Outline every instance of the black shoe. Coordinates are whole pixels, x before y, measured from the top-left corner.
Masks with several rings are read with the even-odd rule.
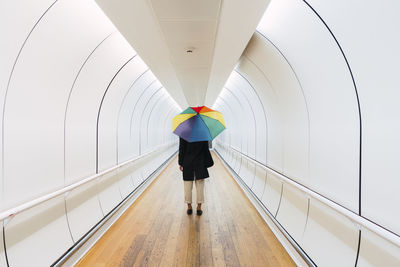
[[[192,214],[193,210],[191,209],[187,209],[187,214],[190,215]]]
[[[200,215],[198,216],[202,215],[202,210],[197,210],[197,215]]]

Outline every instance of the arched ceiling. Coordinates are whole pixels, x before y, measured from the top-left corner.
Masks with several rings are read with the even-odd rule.
[[[252,35],[270,0],[254,0],[250,1],[234,0],[137,0],[95,0],[142,58],[180,106],[212,105],[230,74]]]

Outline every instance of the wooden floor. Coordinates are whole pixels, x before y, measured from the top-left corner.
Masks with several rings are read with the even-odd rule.
[[[205,181],[205,202],[202,207],[203,215],[186,215],[186,205],[183,201],[183,181],[175,158],[162,173],[96,244],[80,262],[77,266],[296,266],[292,260],[223,165],[217,156],[213,154],[215,165],[210,169],[210,178]],[[195,193],[193,197],[195,204]]]

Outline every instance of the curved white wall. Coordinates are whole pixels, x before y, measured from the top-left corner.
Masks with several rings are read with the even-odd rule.
[[[398,138],[400,110],[395,103],[400,96],[396,72],[400,58],[398,50],[400,38],[395,32],[400,20],[395,14],[400,10],[400,5],[397,1],[364,2],[361,9],[359,1],[324,1],[274,0],[269,6],[255,33],[223,90],[214,104],[214,108],[225,113],[228,129],[216,139],[216,149],[248,187],[312,260],[318,266],[370,266],[400,266],[400,248],[362,228],[330,208],[251,164],[243,155],[250,157],[359,215],[400,236],[400,214],[398,210],[400,183],[398,179],[398,165],[396,161],[400,143]]]
[[[2,233],[0,241],[0,266],[7,266],[5,249],[9,266],[48,266],[56,260],[147,178],[177,150],[177,139],[171,132],[170,125],[164,125],[164,121],[170,121],[180,109],[141,59],[92,0],[67,0],[43,1],[14,1],[0,4],[0,31],[3,37],[0,43],[0,67],[1,153],[0,212],[66,186],[148,152],[152,154],[74,190],[23,212],[3,222],[4,246]]]

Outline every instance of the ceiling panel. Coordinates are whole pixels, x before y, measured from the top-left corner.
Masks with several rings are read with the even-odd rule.
[[[211,41],[215,39],[217,23],[216,21],[184,21],[186,22],[178,21],[170,21],[166,22],[161,20],[160,25],[162,30],[167,41],[167,42],[186,41]]]
[[[220,0],[151,0],[152,5],[155,13],[160,20],[166,20],[171,19],[178,20],[188,20],[192,21],[197,20],[216,20],[219,15],[219,10]]]

